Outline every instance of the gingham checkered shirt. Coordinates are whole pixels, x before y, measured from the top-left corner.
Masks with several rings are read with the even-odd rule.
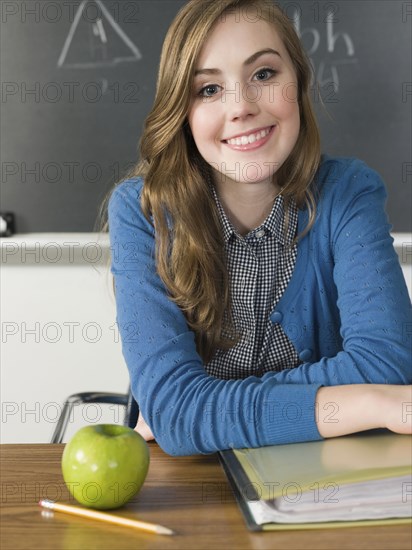
[[[280,194],[275,200],[270,214],[261,225],[244,236],[238,234],[227,217],[213,185],[212,191],[218,210],[223,232],[231,292],[233,322],[236,329],[241,335],[239,342],[229,350],[218,350],[210,362],[205,365],[208,374],[224,379],[243,378],[252,375],[261,376],[268,371],[278,371],[297,366],[300,362],[295,349],[279,323],[274,324],[270,319],[269,315],[281,297],[291,277],[296,262],[297,244],[291,245],[297,231],[298,212],[295,201],[291,200],[289,208],[289,221],[288,232],[284,235],[285,221],[284,199]]]

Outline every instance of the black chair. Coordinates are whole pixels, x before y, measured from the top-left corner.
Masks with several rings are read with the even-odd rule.
[[[133,428],[136,426],[139,414],[139,408],[130,390],[127,394],[100,392],[87,392],[70,395],[65,402],[63,409],[55,428],[53,435],[51,439],[51,443],[62,443],[67,426],[74,406],[93,403],[121,405],[125,407],[125,411],[123,425]]]

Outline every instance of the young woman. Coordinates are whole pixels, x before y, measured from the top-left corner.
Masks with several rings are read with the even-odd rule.
[[[384,207],[386,190],[378,174],[356,159],[333,158],[320,154],[319,133],[310,102],[310,67],[293,26],[277,7],[263,0],[192,0],[183,7],[169,29],[162,51],[156,97],[141,138],[141,159],[130,177],[112,190],[108,211],[118,323],[133,393],[142,412],[136,429],[147,439],[154,438],[167,453],[177,455],[214,452],[232,447],[251,447],[319,439],[380,427],[411,434],[412,414],[410,335],[410,300],[390,234]]]

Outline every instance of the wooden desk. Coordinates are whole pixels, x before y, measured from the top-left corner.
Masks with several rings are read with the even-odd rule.
[[[265,549],[339,549],[410,550],[412,546],[411,526],[403,526],[267,533],[248,532],[216,455],[173,458],[164,454],[156,444],[151,443],[151,463],[148,477],[140,493],[125,507],[114,513],[165,525],[178,532],[177,536],[162,536],[149,534],[59,513],[43,513],[37,503],[42,497],[74,504],[61,477],[60,463],[63,445],[2,445],[0,449],[1,463],[1,549],[81,550],[166,549]]]

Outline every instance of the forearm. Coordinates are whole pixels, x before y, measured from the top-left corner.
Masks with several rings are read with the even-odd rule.
[[[315,399],[319,386],[313,385],[278,385],[268,375],[263,378],[251,377],[241,380],[222,380],[207,376],[201,365],[194,361],[192,348],[180,338],[173,348],[160,350],[161,356],[167,356],[167,360],[162,361],[156,356],[147,359],[134,368],[130,368],[132,361],[126,349],[132,387],[143,417],[157,441],[166,453],[174,455],[209,453],[230,448],[256,447],[320,439],[315,420]]]
[[[321,436],[326,438],[339,436],[377,428],[387,428],[399,433],[411,433],[412,427],[412,386],[404,386],[373,384],[356,384],[351,385],[323,387],[318,390],[316,398],[316,421],[318,430]]]
[[[390,351],[381,352],[378,361],[375,355],[360,350],[352,349],[339,352],[335,357],[324,357],[313,363],[304,363],[294,368],[286,369],[275,374],[277,382],[283,384],[311,384],[315,383],[327,386],[370,384],[381,384],[386,383],[395,385],[402,384],[410,384],[412,380],[412,375],[410,367],[410,351],[407,344],[395,345],[388,350],[396,350],[396,356],[390,356]]]

